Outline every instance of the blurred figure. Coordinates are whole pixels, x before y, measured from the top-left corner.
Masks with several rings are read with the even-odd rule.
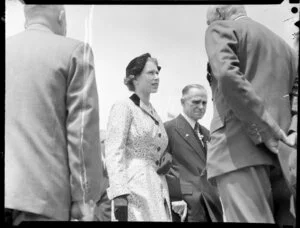
[[[243,222],[276,223],[290,225],[294,222],[288,209],[290,193],[283,178],[277,156],[279,143],[285,143],[290,146],[295,145],[294,137],[296,126],[294,121],[298,116],[291,116],[291,107],[289,97],[297,72],[297,64],[294,51],[279,37],[267,28],[247,17],[244,7],[227,5],[210,7],[207,13],[207,22],[209,26],[206,32],[206,48],[212,73],[211,84],[214,102],[214,114],[211,125],[211,140],[208,146],[207,162],[208,178],[215,178],[217,183],[227,222]]]
[[[100,173],[101,185],[100,195],[100,199],[97,203],[97,208],[96,206],[95,212],[96,220],[99,221],[111,221],[111,202],[108,198],[107,193],[107,188],[109,187],[109,183],[106,169],[105,164],[105,160],[104,156],[105,152],[105,144],[106,134],[105,130],[100,130],[100,138],[102,165],[102,172]]]
[[[207,181],[206,164],[207,143],[210,137],[209,132],[206,128],[197,122],[204,116],[206,111],[207,99],[207,90],[201,85],[193,84],[183,87],[181,102],[183,108],[183,112],[175,118],[165,123],[165,126],[169,139],[167,151],[172,155],[173,160],[172,167],[167,175],[167,179],[171,201],[184,200],[187,204],[188,208],[187,217],[185,221],[190,222],[222,222],[222,208],[216,186],[214,186]],[[173,213],[173,220],[178,221],[178,215]]]
[[[160,159],[168,144],[168,139],[162,121],[153,107],[150,102],[150,93],[156,93],[159,85],[159,79],[158,75],[160,70],[157,60],[147,53],[133,59],[128,65],[126,69],[126,77],[124,81],[130,91],[135,93],[128,99],[116,102],[111,108],[107,127],[107,136],[105,144],[105,157],[109,180],[108,197],[113,200],[112,209],[112,219],[120,221],[171,221],[171,213],[168,188],[165,176],[157,173]]]
[[[291,201],[291,212],[295,218],[296,216],[295,206],[296,204],[296,194],[297,188],[296,190],[297,180],[297,150],[294,150],[290,155],[288,159],[289,167],[289,171],[290,183],[293,195],[292,194]],[[297,116],[298,110],[298,78],[299,70],[292,90],[291,96],[290,94],[291,98],[292,115],[293,115]],[[295,34],[294,48],[297,53],[298,51],[298,56],[297,56],[299,59],[299,29]],[[295,147],[297,148],[297,138],[297,134],[294,134],[295,139],[292,141],[295,141],[296,143]],[[299,28],[299,24],[300,22],[299,21],[294,24]],[[296,127],[295,131],[298,132],[297,129]],[[297,123],[295,123],[295,126],[297,126]],[[297,121],[297,119],[294,120]]]
[[[82,220],[91,220],[93,216],[93,209],[100,196],[100,182],[98,176],[100,172],[99,140],[98,96],[95,78],[93,56],[92,51],[88,45],[76,40],[66,38],[66,19],[65,10],[62,5],[25,5],[24,9],[26,21],[25,26],[26,30],[6,40],[6,72],[5,123],[5,208],[7,217],[15,226],[23,221],[54,220],[68,221],[72,218]]]

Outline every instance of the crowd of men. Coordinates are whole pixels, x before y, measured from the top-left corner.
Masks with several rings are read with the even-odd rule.
[[[297,114],[298,79],[298,59],[296,51],[277,35],[264,26],[247,17],[244,6],[211,6],[207,13],[207,28],[205,36],[205,45],[208,58],[208,76],[213,96],[214,113],[209,131],[197,122],[205,115],[207,101],[207,90],[199,84],[183,85],[181,102],[182,108],[181,114],[164,124],[169,140],[167,150],[161,162],[161,168],[170,168],[166,175],[171,201],[185,201],[187,211],[172,209],[172,221],[193,222],[240,222],[273,223],[295,225],[296,178]],[[99,112],[93,53],[88,44],[66,37],[66,18],[64,6],[58,5],[25,5],[24,9],[26,20],[25,31],[6,39],[5,150],[5,222],[16,225],[24,221],[111,221],[111,202],[106,193],[109,182],[106,172],[103,154],[105,133],[99,131]]]

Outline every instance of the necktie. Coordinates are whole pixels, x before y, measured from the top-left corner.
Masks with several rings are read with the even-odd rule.
[[[194,127],[194,131],[197,137],[200,141],[203,147],[205,148],[205,143],[204,145],[203,138],[205,136],[201,135],[200,130],[200,125],[197,121]]]

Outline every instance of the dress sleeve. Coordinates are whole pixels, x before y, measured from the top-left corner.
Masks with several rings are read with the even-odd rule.
[[[129,190],[127,186],[128,179],[127,175],[126,164],[126,145],[130,127],[132,120],[132,116],[130,108],[128,103],[124,102],[117,102],[111,108],[107,126],[107,137],[105,143],[105,158],[109,180],[109,188],[107,189],[107,193],[110,200],[121,195],[129,194]]]

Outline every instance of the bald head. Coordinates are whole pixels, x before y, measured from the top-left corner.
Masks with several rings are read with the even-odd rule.
[[[210,6],[207,11],[207,23],[209,26],[212,22],[220,20],[233,20],[238,17],[241,16],[246,16],[247,14],[245,9],[244,6],[240,5],[217,5],[215,6]]]
[[[50,29],[56,34],[65,36],[66,34],[66,18],[65,9],[63,5],[24,5],[25,25],[26,29],[29,25],[34,24],[41,24],[46,26]]]

